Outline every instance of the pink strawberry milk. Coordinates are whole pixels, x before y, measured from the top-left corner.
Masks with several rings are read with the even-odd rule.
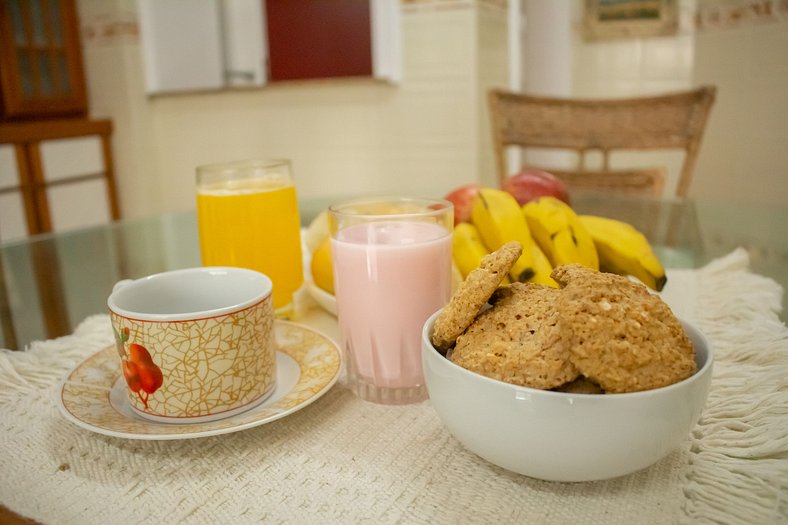
[[[424,400],[427,395],[422,373],[420,335],[423,324],[429,316],[447,303],[451,293],[451,233],[453,217],[452,205],[447,202],[413,199],[385,200],[389,207],[382,206],[380,200],[330,207],[332,231],[332,252],[338,315],[346,356],[348,385],[363,399],[386,404],[401,404]]]

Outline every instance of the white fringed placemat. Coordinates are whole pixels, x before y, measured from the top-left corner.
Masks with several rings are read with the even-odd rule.
[[[778,318],[782,289],[773,281],[749,272],[746,252],[738,250],[698,271],[671,271],[664,297],[677,313],[695,320],[714,346],[716,361],[710,396],[702,419],[684,445],[654,466],[626,477],[602,482],[572,484],[545,482],[506,472],[465,451],[443,427],[428,402],[404,407],[387,407],[359,401],[340,384],[304,410],[264,426],[233,434],[191,440],[154,442],[117,439],[85,431],[62,419],[54,403],[57,380],[75,364],[113,341],[107,316],[85,319],[72,336],[36,343],[26,352],[0,351],[0,504],[43,523],[82,524],[179,522],[192,523],[567,523],[788,523],[788,330]]]

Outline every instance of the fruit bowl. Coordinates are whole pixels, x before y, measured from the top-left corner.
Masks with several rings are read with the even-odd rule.
[[[683,381],[666,387],[640,392],[601,395],[573,394],[527,388],[491,379],[467,370],[448,360],[433,347],[429,339],[437,312],[424,325],[422,336],[422,358],[425,380],[431,403],[443,423],[465,448],[492,463],[508,470],[543,480],[576,482],[608,479],[628,474],[650,466],[668,454],[684,441],[699,418],[707,397],[711,376],[713,357],[710,346],[701,332],[687,321],[682,323],[695,348],[697,372]]]

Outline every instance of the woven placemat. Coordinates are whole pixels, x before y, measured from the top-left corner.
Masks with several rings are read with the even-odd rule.
[[[57,380],[76,363],[113,341],[107,316],[87,318],[71,336],[34,344],[27,352],[0,352],[0,502],[16,512],[45,523],[314,523],[674,523],[678,522],[769,523],[788,522],[788,331],[778,319],[782,291],[775,282],[748,272],[746,252],[738,251],[700,270],[671,272],[665,299],[684,316],[694,318],[716,349],[716,364],[709,401],[700,423],[681,447],[648,469],[615,480],[577,484],[545,482],[507,472],[464,450],[442,425],[428,402],[402,407],[381,406],[361,401],[339,383],[319,401],[281,420],[243,432],[199,439],[155,442],[118,439],[92,433],[63,420],[53,402]]]

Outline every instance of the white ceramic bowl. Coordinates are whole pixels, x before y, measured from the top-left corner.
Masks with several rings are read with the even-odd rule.
[[[572,394],[521,387],[485,377],[454,364],[434,349],[428,339],[437,313],[425,322],[422,337],[422,358],[425,379],[432,405],[447,428],[465,447],[493,464],[518,473],[544,480],[576,482],[607,479],[628,474],[652,465],[680,445],[698,420],[707,397],[711,376],[713,357],[709,344],[701,332],[687,322],[681,321],[695,348],[698,371],[688,379],[670,386],[642,392],[604,395]]]

